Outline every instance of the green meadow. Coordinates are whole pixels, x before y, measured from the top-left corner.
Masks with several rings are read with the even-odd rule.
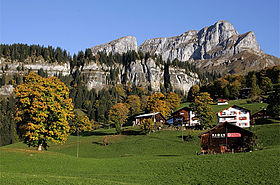
[[[18,143],[0,147],[1,160],[0,167],[0,184],[173,184],[280,184],[279,174],[280,164],[280,140],[279,136],[280,130],[280,123],[275,121],[269,121],[270,124],[258,125],[251,129],[258,137],[258,142],[262,143],[262,149],[246,153],[206,155],[196,155],[200,150],[200,142],[198,135],[203,131],[191,130],[187,130],[182,133],[188,137],[187,141],[181,142],[181,131],[171,130],[160,131],[149,135],[136,135],[138,129],[126,128],[125,132],[129,135],[115,135],[114,129],[99,129],[85,136],[79,136],[79,158],[76,157],[77,151],[77,136],[70,136],[67,142],[62,145],[51,144],[49,150],[39,152],[32,148],[27,147],[24,143]],[[106,135],[109,145],[103,146],[103,139]]]

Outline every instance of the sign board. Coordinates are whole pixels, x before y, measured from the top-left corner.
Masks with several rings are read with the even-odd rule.
[[[241,137],[241,134],[239,133],[227,133],[227,137]]]

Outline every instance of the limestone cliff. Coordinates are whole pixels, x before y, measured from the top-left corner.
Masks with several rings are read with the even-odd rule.
[[[262,51],[256,39],[254,32],[251,31],[244,34],[239,34],[234,28],[232,24],[227,21],[219,21],[211,26],[207,26],[199,31],[191,30],[184,33],[182,35],[169,38],[159,38],[146,40],[138,49],[139,51],[162,55],[164,60],[170,59],[171,61],[175,59],[182,61],[188,61],[199,66],[202,70],[207,69],[207,70],[223,72],[223,73],[230,72],[247,72],[250,70],[257,70],[261,69],[265,66],[270,66],[280,64],[279,58],[267,55]],[[233,66],[223,65],[226,63],[238,61],[244,63],[242,71],[234,70]],[[253,58],[258,58],[258,60],[250,60]],[[240,63],[235,65],[241,66]],[[242,58],[244,60],[237,60]],[[249,66],[252,67],[245,68]]]
[[[137,42],[135,37],[131,36],[126,36],[112,41],[108,43],[92,47],[91,49],[93,54],[95,55],[96,54],[99,52],[103,52],[108,54],[110,53],[114,54],[118,53],[121,54],[131,50],[137,51]]]

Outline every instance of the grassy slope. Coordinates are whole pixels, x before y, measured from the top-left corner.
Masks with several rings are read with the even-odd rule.
[[[279,171],[280,137],[279,139],[280,126],[279,122],[274,124],[264,125],[257,126],[251,129],[259,135],[259,140],[264,143],[264,150],[247,153],[234,154],[195,156],[195,152],[200,150],[200,142],[197,136],[200,131],[195,131],[192,133],[193,137],[190,141],[182,143],[180,140],[181,131],[163,131],[146,136],[142,135],[118,136],[109,136],[110,145],[106,146],[101,146],[103,134],[110,134],[111,130],[103,130],[95,131],[94,135],[84,137],[80,137],[80,158],[76,159],[76,136],[71,136],[65,145],[51,145],[50,150],[43,152],[37,152],[27,147],[21,143],[5,146],[0,148],[1,160],[0,167],[1,175],[0,184],[279,184]],[[190,131],[185,131],[185,134],[190,133]]]
[[[227,108],[228,107],[233,105],[237,105],[241,107],[243,107],[250,110],[251,112],[251,114],[253,114],[262,109],[267,107],[268,104],[266,103],[251,103],[247,104],[246,100],[231,100],[228,105],[211,105],[211,106],[216,113],[222,110]],[[189,106],[191,104],[188,102],[181,104],[181,107]]]

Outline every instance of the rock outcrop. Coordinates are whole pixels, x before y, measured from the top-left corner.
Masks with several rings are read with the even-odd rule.
[[[162,55],[164,61],[177,59],[181,61],[187,61],[190,63],[194,64],[202,70],[206,71],[215,71],[222,74],[227,73],[245,73],[251,70],[260,70],[267,66],[280,65],[280,59],[266,54],[262,51],[257,41],[253,31],[248,32],[240,35],[234,28],[232,24],[227,21],[221,20],[211,26],[205,27],[199,31],[191,30],[184,33],[182,35],[169,38],[159,38],[146,40],[138,49],[139,51]]]
[[[94,55],[98,53],[99,52],[103,52],[107,54],[111,53],[114,54],[118,53],[121,54],[132,50],[137,51],[137,42],[135,37],[131,36],[126,36],[112,41],[108,43],[96,46],[91,48],[92,52]]]
[[[137,86],[141,86],[145,88],[149,88],[155,92],[160,91],[161,86],[163,86],[164,82],[164,66],[160,65],[156,65],[155,61],[151,57],[146,60],[140,60],[132,61],[128,66],[124,66],[119,64],[115,64],[114,66],[109,66],[102,64],[91,62],[85,65],[82,72],[84,74],[88,77],[88,89],[94,88],[98,90],[106,86],[111,84],[110,79],[110,73],[111,69],[118,70],[118,74],[115,80],[116,84],[124,83],[125,84],[134,84]],[[196,73],[191,73],[190,75],[186,74],[184,69],[177,68],[173,67],[169,67],[169,71],[170,81],[174,89],[181,90],[185,95],[192,86],[200,82]],[[125,81],[122,80],[125,79]]]
[[[171,61],[177,58],[178,60],[183,61],[187,61],[191,59],[198,60],[209,59],[224,56],[232,56],[243,51],[247,50],[251,50],[257,53],[263,53],[258,44],[255,37],[254,32],[250,32],[240,35],[228,21],[219,21],[211,26],[203,28],[199,31],[191,30],[182,34],[182,35],[169,38],[159,38],[146,40],[139,48],[140,51],[153,53],[154,54],[161,54],[164,60],[170,59]]]

